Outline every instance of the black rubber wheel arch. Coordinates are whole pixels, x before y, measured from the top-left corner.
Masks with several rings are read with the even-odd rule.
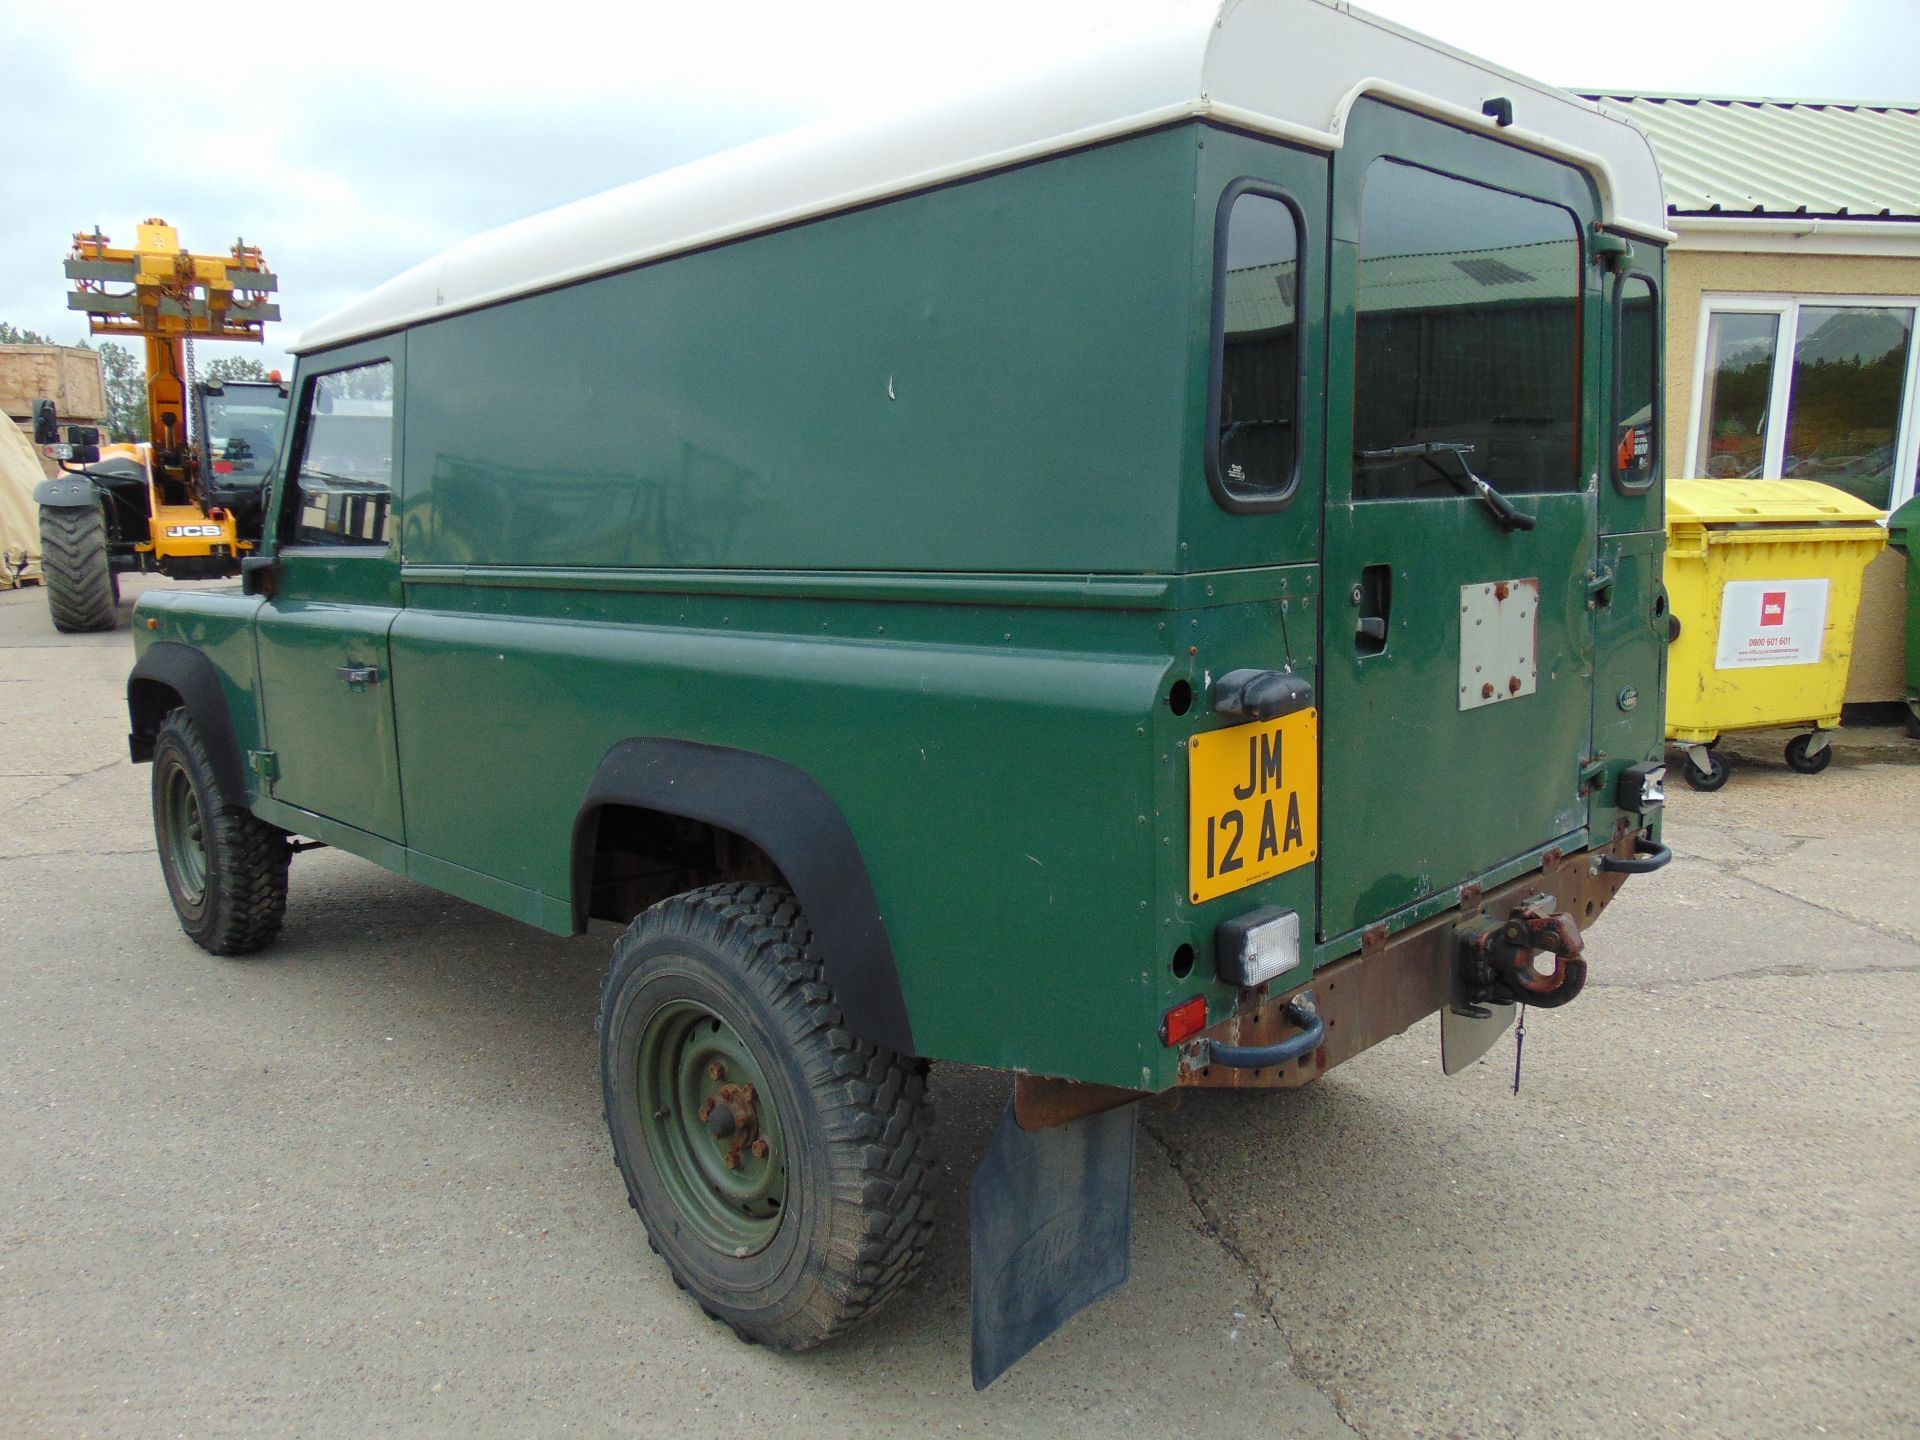
[[[600,1022],[603,1094],[609,1133],[629,1198],[678,1285],[742,1339],[789,1351],[805,1350],[837,1338],[876,1314],[916,1272],[931,1234],[934,1167],[929,1151],[932,1118],[923,1063],[855,1038],[834,1000],[811,929],[791,892],[782,886],[739,881],[705,887],[664,900],[637,917],[616,946],[603,991]],[[695,997],[721,1014],[751,1044],[774,1092],[789,1148],[788,1199],[776,1239],[755,1256],[727,1256],[688,1232],[650,1167],[638,1114],[634,1073],[639,1035],[655,1001]]]

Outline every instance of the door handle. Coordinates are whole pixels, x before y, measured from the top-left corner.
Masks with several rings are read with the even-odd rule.
[[[346,683],[351,690],[362,691],[370,685],[377,683],[381,677],[379,669],[371,665],[349,665],[338,666],[335,673],[338,678]]]
[[[1388,642],[1391,607],[1391,567],[1382,563],[1365,566],[1361,573],[1360,582],[1353,587],[1351,594],[1352,603],[1359,611],[1355,626],[1355,645],[1357,653],[1364,656],[1384,653]]]

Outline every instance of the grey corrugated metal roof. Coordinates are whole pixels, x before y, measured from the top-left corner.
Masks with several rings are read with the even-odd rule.
[[[1586,92],[1585,97],[1637,122],[1651,138],[1662,169],[1670,214],[1680,217],[1709,215],[1802,216],[1821,218],[1920,220],[1920,104],[1776,100],[1738,97]]]

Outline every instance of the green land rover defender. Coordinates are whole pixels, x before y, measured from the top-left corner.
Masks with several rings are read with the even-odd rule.
[[[605,1105],[615,1155],[652,1246],[702,1306],[747,1338],[802,1349],[867,1318],[912,1275],[932,1223],[927,1065],[948,1060],[1012,1072],[1014,1094],[971,1190],[977,1384],[1125,1277],[1136,1100],[1181,1087],[1294,1087],[1438,1011],[1449,1072],[1480,1056],[1522,1005],[1562,1005],[1583,985],[1582,934],[1630,873],[1658,868],[1665,644],[1659,354],[1665,207],[1643,134],[1594,107],[1325,0],[1198,5],[914,113],[849,118],[757,143],[476,238],[382,287],[303,335],[262,545],[237,591],[153,591],[140,600],[129,700],[133,758],[149,762],[164,881],[188,935],[216,955],[255,951],[280,928],[292,854],[320,842],[559,935],[620,923],[600,1015]]]

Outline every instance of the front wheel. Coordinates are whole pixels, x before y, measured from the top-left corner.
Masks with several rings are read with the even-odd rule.
[[[630,1200],[677,1283],[743,1339],[798,1351],[834,1338],[874,1314],[915,1272],[930,1236],[932,1167],[927,1151],[932,1119],[924,1064],[853,1038],[833,998],[809,927],[792,893],[778,886],[735,882],[692,891],[655,905],[636,920],[617,944],[601,1001],[602,1078],[608,1126]]]
[[[285,833],[244,809],[243,798],[224,793],[193,721],[184,709],[175,709],[164,719],[153,744],[152,800],[156,842],[168,891],[184,932],[207,951],[220,955],[238,955],[262,948],[278,935],[285,915],[290,854]]]
[[[1833,758],[1833,749],[1830,742],[1810,754],[1809,749],[1813,736],[1802,733],[1791,738],[1785,746],[1785,759],[1789,767],[1798,773],[1811,775],[1820,773],[1831,765]]]
[[[117,620],[118,585],[110,567],[106,521],[99,505],[65,507],[42,506],[39,517],[42,568],[53,626],[63,634],[112,630]]]

